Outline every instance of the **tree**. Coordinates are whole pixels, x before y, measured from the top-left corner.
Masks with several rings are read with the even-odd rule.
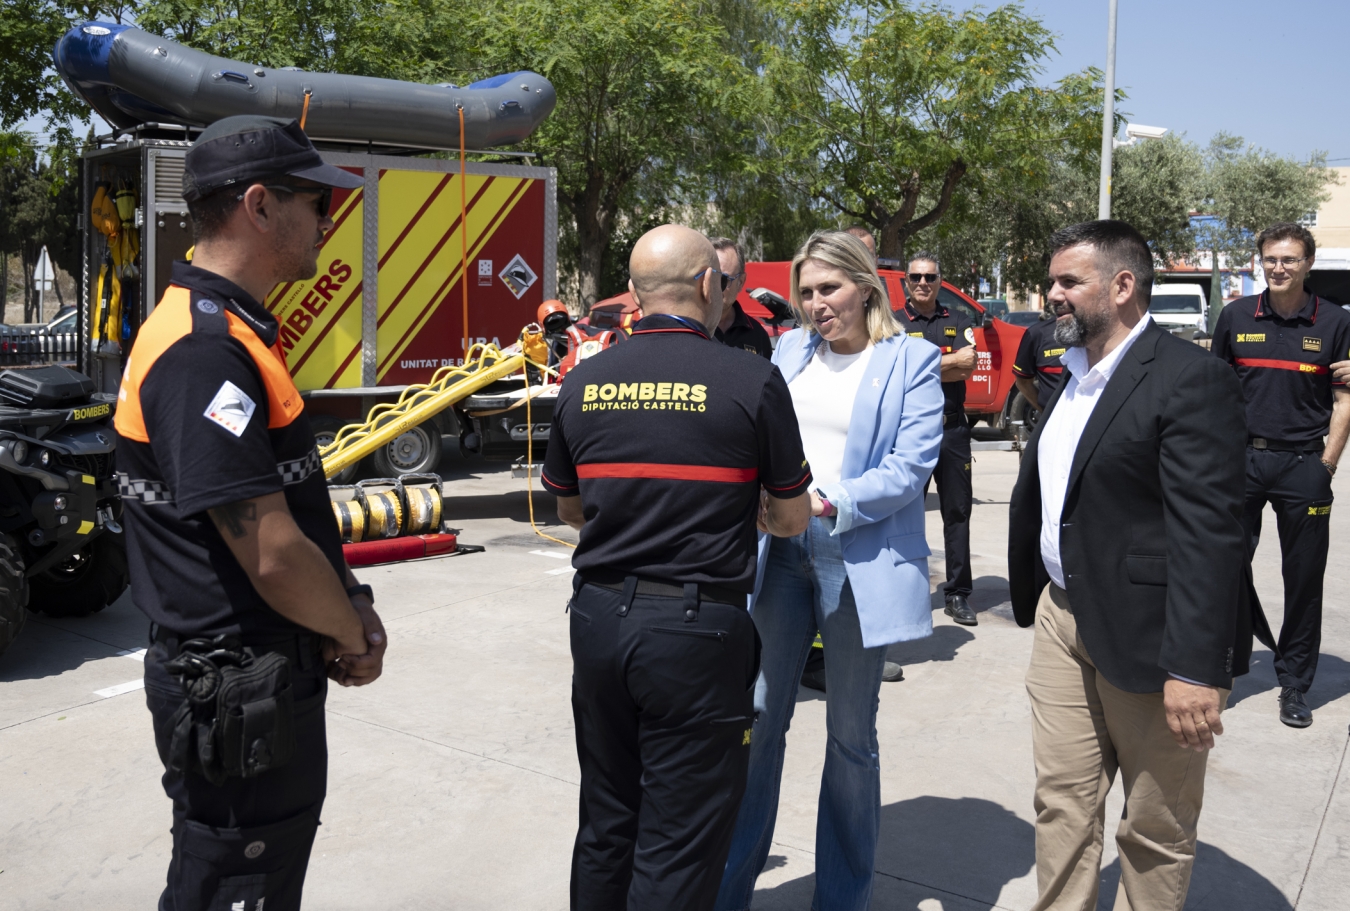
[[[0,56],[0,129],[8,129],[34,115],[45,113],[49,127],[63,127],[72,119],[88,122],[88,108],[68,90],[53,69],[52,54],[55,44],[68,29],[78,22],[106,18],[121,22],[130,5],[130,0],[110,0],[106,2],[75,2],[59,0],[7,0],[0,8],[0,46],[6,50]]]
[[[316,71],[416,80],[421,62],[415,49],[420,40],[418,33],[429,25],[430,4],[395,0],[260,0],[142,0],[137,9],[137,27],[212,54],[272,67],[295,66]],[[433,32],[444,56],[454,45],[455,31]]]
[[[1305,161],[1285,158],[1245,142],[1241,137],[1220,131],[1212,140],[1206,153],[1206,210],[1222,222],[1207,230],[1206,247],[1243,261],[1253,253],[1256,233],[1274,223],[1296,221],[1314,212],[1331,197],[1325,188],[1338,181],[1337,175],[1325,164],[1325,153],[1315,152]]]
[[[663,218],[666,212],[706,205],[708,176],[733,170],[735,144],[719,139],[752,102],[748,71],[729,47],[727,31],[714,15],[677,0],[507,0],[491,9],[466,12],[465,31],[473,36],[470,49],[479,74],[531,68],[552,80],[559,98],[555,112],[523,145],[543,165],[558,169],[558,200],[563,217],[562,252],[574,255],[580,304],[587,307],[600,296],[604,276],[619,271],[611,255],[619,232],[635,239],[637,228]]]
[[[975,263],[978,275],[988,277],[998,265],[1003,281],[1019,293],[1040,289],[1049,270],[1049,235],[1065,225],[1096,219],[1099,176],[1094,162],[1054,161],[1044,188],[977,195],[968,206],[955,206],[945,222],[920,236],[922,243],[936,248],[945,261],[964,269]],[[1144,236],[1160,263],[1191,258],[1196,251],[1196,232],[1191,223],[1191,213],[1202,205],[1208,181],[1203,151],[1182,136],[1174,135],[1117,149],[1113,159],[1112,217],[1130,223]],[[951,281],[965,280],[965,271],[958,274],[949,267]]]
[[[1045,186],[1055,159],[1085,159],[1099,140],[1100,81],[1090,72],[1068,77],[1051,90],[1034,84],[1042,62],[1054,48],[1052,33],[1014,5],[957,14],[944,6],[914,6],[906,0],[776,0],[783,23],[782,38],[766,51],[766,74],[781,123],[773,141],[789,179],[847,216],[877,229],[881,256],[899,258],[911,236],[938,223],[962,191],[999,194]]]
[[[25,322],[36,319],[37,298],[35,292],[34,272],[41,249],[47,246],[55,263],[73,274],[78,274],[78,242],[75,219],[78,208],[78,185],[74,177],[74,157],[68,154],[43,156],[29,135],[3,132],[0,136],[0,208],[5,215],[0,221],[0,249],[5,256],[17,251],[21,263]]]

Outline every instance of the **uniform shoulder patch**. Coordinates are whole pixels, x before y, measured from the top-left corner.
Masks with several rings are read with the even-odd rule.
[[[238,438],[242,436],[256,408],[255,402],[245,393],[230,381],[225,381],[219,389],[204,413],[204,417],[216,423]]]
[[[1322,342],[1321,338],[1309,337],[1304,337],[1302,343],[1302,349],[1306,351],[1315,352],[1321,352],[1322,348]]]
[[[968,344],[975,345],[975,339],[972,327],[967,327],[964,331],[964,336]]]

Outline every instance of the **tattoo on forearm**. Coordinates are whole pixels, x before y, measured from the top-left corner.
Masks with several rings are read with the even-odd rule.
[[[219,529],[228,530],[233,537],[237,539],[247,537],[248,531],[243,522],[256,520],[256,503],[245,501],[207,510]]]

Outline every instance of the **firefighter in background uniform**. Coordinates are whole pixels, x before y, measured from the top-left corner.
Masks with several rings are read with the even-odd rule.
[[[1304,281],[1314,262],[1315,241],[1306,227],[1281,222],[1258,234],[1257,245],[1268,287],[1262,294],[1237,300],[1223,309],[1216,323],[1211,350],[1234,366],[1242,385],[1248,426],[1247,485],[1244,521],[1253,555],[1260,535],[1263,508],[1268,501],[1275,511],[1281,548],[1285,601],[1284,621],[1274,650],[1281,722],[1293,727],[1308,727],[1313,717],[1304,697],[1313,682],[1320,650],[1324,574],[1328,553],[1333,478],[1350,430],[1350,390],[1330,373],[1333,364],[1350,356],[1350,314],[1304,289]]]
[[[570,620],[575,728],[581,777],[579,827],[572,862],[571,907],[575,911],[696,911],[713,907],[746,781],[759,641],[746,607],[755,582],[758,512],[773,535],[800,535],[810,520],[810,477],[787,384],[772,363],[715,343],[707,327],[718,325],[725,279],[710,241],[691,229],[666,224],[639,238],[630,260],[630,289],[646,313],[629,340],[577,365],[560,391],[541,480],[558,498],[558,517],[580,531]]]
[[[1026,329],[1018,349],[1013,367],[1014,380],[1018,389],[1038,413],[1043,411],[1059,385],[1063,372],[1059,357],[1065,353],[1066,347],[1054,339],[1055,320],[1043,314],[1041,320]]]
[[[327,210],[333,187],[354,188],[362,180],[324,163],[295,122],[243,115],[218,121],[203,132],[186,155],[183,195],[193,218],[196,244],[193,264],[174,263],[171,286],[139,332],[124,372],[115,422],[117,474],[123,498],[133,599],[152,621],[145,662],[145,691],[173,810],[172,857],[160,911],[227,909],[290,911],[299,908],[307,864],[326,791],[325,696],[328,676],[345,685],[369,684],[381,671],[385,637],[368,586],[358,584],[345,562],[312,432],[277,342],[278,322],[260,302],[278,283],[314,277],[319,243],[333,226]],[[276,670],[275,686],[243,706],[243,744],[249,767],[244,774],[223,774],[218,764],[229,742],[211,700],[188,702],[185,684],[209,695],[212,674],[193,678],[206,658],[222,663],[224,651]],[[252,725],[278,745],[279,756],[258,748]],[[213,752],[196,739],[197,723],[215,736]]]
[[[937,302],[941,279],[937,255],[922,250],[910,259],[905,279],[906,303],[896,315],[909,336],[926,339],[941,349],[941,384],[945,399],[943,418],[943,442],[934,474],[943,522],[947,579],[943,588],[945,611],[958,624],[975,627],[979,620],[967,600],[974,589],[970,561],[970,520],[973,494],[971,468],[971,431],[964,411],[965,383],[976,367],[975,342],[972,323],[962,312],[948,308]]]
[[[744,349],[767,359],[771,358],[773,351],[768,334],[760,321],[746,314],[736,299],[745,286],[746,277],[744,252],[736,241],[722,236],[711,240],[718,257],[720,270],[729,277],[727,286],[723,293],[724,307],[721,320],[714,332],[714,338],[730,347]]]

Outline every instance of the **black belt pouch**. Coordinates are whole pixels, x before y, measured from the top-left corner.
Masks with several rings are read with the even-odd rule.
[[[164,665],[179,678],[189,697],[174,717],[170,766],[176,771],[197,771],[215,785],[229,777],[251,778],[286,765],[295,754],[294,706],[290,664],[285,656],[276,652],[257,653],[234,646],[197,640],[182,644],[179,656]]]

